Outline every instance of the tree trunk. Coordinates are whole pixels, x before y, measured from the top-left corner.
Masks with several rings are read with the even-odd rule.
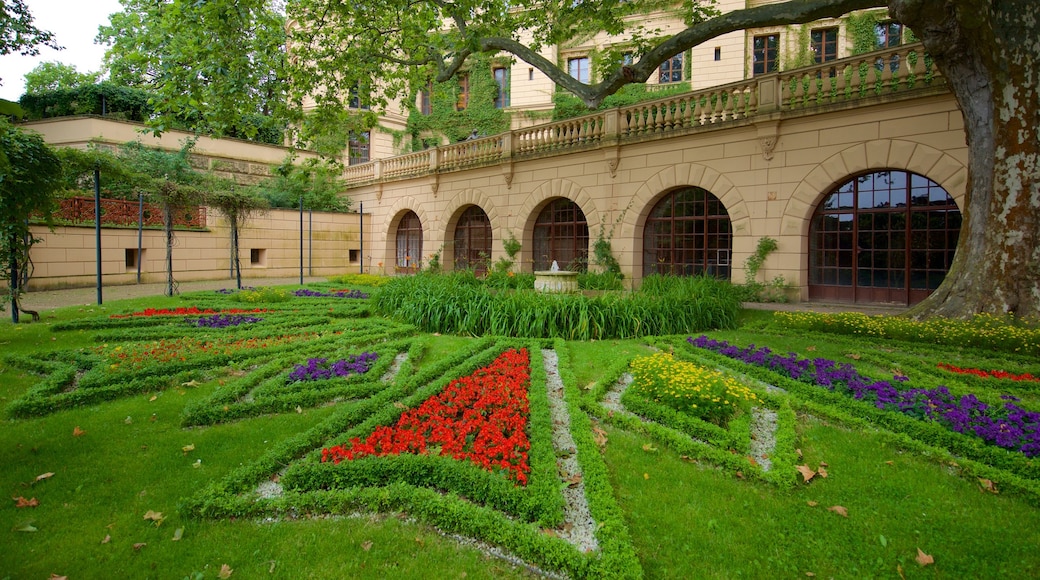
[[[965,217],[954,261],[942,286],[910,312],[915,318],[936,315],[964,319],[980,313],[1026,317],[1040,317],[1040,96],[1038,92],[1040,49],[1040,3],[1034,0],[890,0],[891,15],[911,28],[922,41],[949,84],[964,116],[969,155],[967,192],[962,212]]]

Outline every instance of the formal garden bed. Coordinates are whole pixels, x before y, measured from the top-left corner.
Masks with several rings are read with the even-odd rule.
[[[641,577],[734,575],[927,576],[1040,573],[1040,560],[1031,548],[1040,529],[1040,402],[1037,328],[988,319],[969,324],[923,325],[877,317],[738,313],[724,286],[702,280],[661,283],[652,294],[607,293],[600,297],[532,296],[508,289],[486,290],[451,277],[422,276],[352,289],[337,281],[305,288],[229,290],[57,311],[36,326],[4,326],[0,396],[6,417],[3,484],[14,499],[0,514],[10,532],[0,568],[24,575],[156,574],[177,577],[341,575]],[[674,314],[694,295],[704,298],[677,323]],[[994,542],[985,539],[1006,531],[1013,521],[1017,541]],[[523,331],[508,317],[524,310]]]

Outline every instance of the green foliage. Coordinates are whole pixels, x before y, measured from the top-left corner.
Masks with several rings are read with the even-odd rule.
[[[304,208],[316,211],[345,212],[350,210],[351,200],[340,195],[345,190],[340,177],[341,167],[335,162],[311,158],[299,164],[294,164],[291,159],[287,159],[275,170],[275,175],[257,184],[258,194],[267,200],[272,208],[299,208],[300,198],[303,198]]]
[[[55,195],[61,186],[61,164],[53,151],[38,134],[22,132],[0,117],[0,279],[8,282],[8,294],[14,301],[20,291],[19,281],[24,273],[20,271],[28,262],[29,250],[36,240],[29,230],[29,215],[38,212],[49,219],[55,206]]]
[[[579,272],[578,277],[578,285],[580,289],[585,290],[616,291],[624,290],[623,279],[623,275],[608,270],[600,272]]]
[[[26,56],[39,56],[39,46],[43,45],[57,50],[61,48],[55,41],[53,33],[37,28],[25,0],[5,0],[0,9],[0,56],[17,52]]]
[[[852,40],[852,55],[870,52],[878,49],[877,25],[887,19],[888,15],[887,11],[865,11],[858,13],[850,14],[846,20],[846,33]]]
[[[149,102],[151,95],[145,90],[120,85],[110,82],[80,83],[75,85],[28,91],[18,101],[30,119],[36,119],[78,115],[104,115],[136,122],[144,122],[153,113],[153,107]]]
[[[47,61],[39,64],[29,72],[25,74],[25,93],[32,93],[68,89],[73,89],[81,85],[94,85],[98,80],[100,73],[82,73],[78,71],[75,65],[68,65],[53,61]]]
[[[593,297],[571,294],[556,294],[522,290],[511,292],[493,291],[469,273],[396,277],[373,297],[376,309],[430,332],[527,337],[556,337],[580,340],[628,337],[686,332],[685,328],[711,328],[728,327],[734,324],[739,303],[730,284],[707,278],[662,279],[634,293],[608,293]]]
[[[250,115],[273,116],[275,127],[284,127],[289,119],[283,108],[286,92],[285,19],[268,0],[223,0],[204,2],[151,2],[147,0],[122,0],[123,11],[112,15],[108,26],[101,26],[96,40],[109,45],[104,61],[113,82],[126,86],[147,89],[151,94],[152,113],[145,121],[157,132],[186,125],[193,131],[221,136],[240,136],[255,139],[260,127],[247,120]]]
[[[458,106],[461,88],[458,76],[443,82],[432,82],[433,91],[430,97],[431,114],[423,114],[417,107],[411,106],[406,130],[411,137],[412,151],[424,149],[423,140],[433,135],[437,145],[465,140],[475,130],[481,136],[493,135],[509,130],[510,124],[509,115],[502,109],[496,108],[494,103],[499,89],[492,72],[492,59],[486,56],[473,57],[470,67],[464,73],[468,79],[468,97],[466,107],[460,110]],[[414,97],[409,101],[410,105],[415,101]]]
[[[752,404],[759,400],[758,396],[743,383],[724,373],[685,361],[675,360],[672,355],[664,352],[634,359],[630,365],[634,381],[630,390],[637,395],[672,408],[681,413],[705,420],[717,426],[725,427],[737,412],[748,413]]]
[[[601,104],[594,110],[598,111],[627,106],[648,101],[665,98],[690,91],[690,82],[671,83],[665,88],[658,88],[652,89],[643,83],[625,85],[616,93],[605,98]],[[557,121],[586,115],[592,112],[579,98],[567,92],[557,91],[553,97],[554,106],[552,120]]]
[[[744,265],[745,273],[745,282],[740,287],[743,301],[752,302],[777,302],[782,303],[788,301],[787,291],[788,286],[782,274],[777,276],[767,283],[762,283],[757,280],[757,274],[764,263],[766,258],[778,248],[776,240],[769,237],[759,238],[755,252],[747,258]]]
[[[379,287],[389,282],[390,278],[385,276],[369,274],[351,273],[328,277],[330,282],[337,285],[345,285],[349,287],[360,286],[375,287]]]

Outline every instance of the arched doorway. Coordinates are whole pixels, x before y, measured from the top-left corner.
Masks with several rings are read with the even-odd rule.
[[[415,274],[421,268],[423,231],[419,217],[412,211],[408,211],[401,219],[397,228],[396,241],[396,250],[395,273]]]
[[[662,274],[690,276],[704,274],[722,279],[729,279],[731,274],[732,229],[730,219],[725,207],[717,197],[701,187],[685,187],[665,195],[653,208],[647,218],[644,230],[643,259],[643,275]]]
[[[482,276],[486,274],[491,255],[492,233],[490,221],[486,213],[478,206],[474,205],[465,210],[455,227],[454,238],[454,270],[473,269],[478,275]]]
[[[567,198],[559,198],[546,205],[542,210],[536,220],[533,235],[534,270],[549,270],[554,259],[562,269],[577,271],[584,271],[587,266],[589,235],[587,222],[584,214],[577,204]]]
[[[884,170],[853,177],[826,196],[817,208],[810,224],[809,253],[809,300],[829,300],[860,303],[889,302],[911,305],[921,301],[939,286],[949,269],[958,241],[962,218],[955,202],[941,186],[923,176],[902,170]]]

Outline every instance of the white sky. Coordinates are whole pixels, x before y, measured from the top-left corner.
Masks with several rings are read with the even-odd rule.
[[[0,77],[3,83],[0,87],[0,98],[17,101],[24,91],[24,75],[41,62],[52,61],[75,65],[79,72],[95,72],[101,68],[105,47],[92,43],[100,25],[108,24],[109,14],[123,11],[118,0],[25,0],[37,28],[54,32],[57,45],[65,47],[61,52],[42,46],[40,56],[30,57],[14,54],[0,56]]]

